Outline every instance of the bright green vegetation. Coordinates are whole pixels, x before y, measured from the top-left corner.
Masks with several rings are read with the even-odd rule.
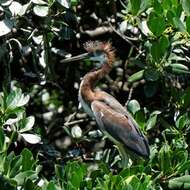
[[[63,0],[14,0],[1,0],[0,9],[0,68],[3,72],[1,76],[0,113],[0,190],[105,190],[143,190],[190,189],[190,69],[190,0],[132,0],[126,1],[100,0],[91,7],[86,1],[73,0],[69,1]],[[82,111],[78,111],[78,102],[77,95],[80,78],[94,66],[87,59],[80,63],[71,63],[63,64],[59,61],[72,54],[76,55],[84,52],[81,44],[87,40],[111,41],[117,52],[117,61],[109,77],[97,85],[116,97],[124,105],[126,101],[128,109],[148,138],[151,151],[150,158],[146,160],[138,159],[126,168],[123,169],[117,148],[109,140],[105,140],[97,130],[96,126]],[[101,26],[111,27],[112,31],[105,35],[93,36],[90,32]],[[87,12],[88,7],[91,13],[95,12],[98,19]],[[111,15],[113,19],[108,19]]]

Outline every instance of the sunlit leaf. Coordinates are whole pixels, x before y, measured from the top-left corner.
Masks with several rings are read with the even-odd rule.
[[[69,1],[67,0],[57,0],[57,2],[59,2],[63,7],[68,8],[70,7]]]
[[[73,128],[72,126],[71,133],[73,138],[81,138],[82,136],[82,131],[80,127],[78,126],[74,126]]]
[[[31,144],[36,144],[40,142],[41,140],[41,138],[37,135],[32,134],[22,133],[23,134],[19,134],[24,138],[25,141]]]
[[[30,0],[35,4],[42,5],[46,5],[48,3],[42,0]]]
[[[13,27],[13,22],[10,20],[6,19],[1,21],[0,22],[0,36],[2,36],[6,35],[10,33]]]
[[[188,0],[182,0],[182,6],[185,12],[189,15],[190,15],[190,1]]]
[[[174,63],[176,64],[170,64],[170,68],[171,67],[173,72],[176,73],[181,74],[188,73],[186,74],[190,73],[189,68],[188,67],[184,65],[179,63]]]
[[[10,10],[13,16],[14,16],[18,15],[21,10],[22,6],[19,2],[15,1],[13,1],[9,7]]]
[[[138,111],[140,110],[140,105],[137,100],[130,100],[127,106],[128,110],[132,113],[133,113],[133,115]]]
[[[133,83],[134,82],[142,79],[144,75],[144,70],[140,70],[142,71],[139,71],[135,73],[128,78],[128,82]]]
[[[15,182],[16,180],[18,185],[23,185],[25,180],[29,178],[29,179],[33,180],[37,178],[38,176],[37,172],[36,171],[29,170],[22,172],[20,172],[14,177]]]
[[[33,9],[34,12],[37,16],[44,17],[48,15],[49,10],[48,6],[40,5],[35,5]]]
[[[35,120],[34,116],[30,116],[26,118],[25,118],[21,120],[20,119],[18,126],[19,124],[19,132],[21,133],[31,130],[34,124]]]
[[[185,175],[183,176],[174,178],[169,180],[169,185],[168,185],[170,189],[175,189],[177,188],[180,189],[178,188],[183,189],[190,189],[190,175]]]

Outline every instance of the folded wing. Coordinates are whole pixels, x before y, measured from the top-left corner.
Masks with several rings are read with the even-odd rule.
[[[148,157],[149,155],[149,146],[147,140],[142,134],[139,130],[137,125],[134,121],[127,113],[127,112],[124,107],[120,107],[121,105],[122,104],[117,105],[121,108],[114,108],[109,105],[113,105],[116,106],[115,102],[113,104],[113,101],[118,101],[111,96],[109,96],[113,98],[109,101],[102,101],[96,100],[91,103],[91,107],[96,120],[99,126],[102,131],[106,131],[108,133],[116,140],[123,143],[127,148],[139,155],[144,157]]]

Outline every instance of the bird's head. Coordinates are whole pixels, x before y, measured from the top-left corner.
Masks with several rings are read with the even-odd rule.
[[[72,57],[67,59],[62,60],[61,62],[64,63],[70,62],[77,61],[85,59],[89,59],[94,62],[98,63],[97,66],[99,66],[106,63],[111,66],[112,66],[113,63],[115,59],[115,51],[110,42],[91,41],[90,41],[84,43],[84,48],[87,52],[88,53],[81,54],[77,56]]]
[[[89,41],[84,44],[84,46],[85,50],[89,53],[88,54],[90,60],[95,62],[101,65],[107,63],[108,63],[111,67],[115,59],[115,51],[112,46],[111,43],[107,42],[93,41]]]

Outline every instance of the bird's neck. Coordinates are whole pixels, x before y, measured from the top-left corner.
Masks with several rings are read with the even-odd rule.
[[[96,83],[106,75],[110,72],[111,68],[112,67],[108,64],[104,64],[100,69],[92,71],[86,74],[83,79],[80,86],[80,94],[84,100],[88,103],[90,103],[94,100],[95,100],[94,88]]]

